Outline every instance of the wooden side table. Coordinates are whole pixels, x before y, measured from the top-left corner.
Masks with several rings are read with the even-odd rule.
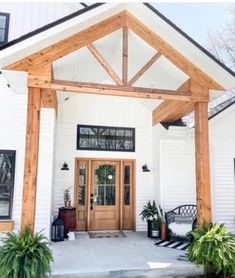
[[[69,237],[67,235],[70,230],[75,230],[76,228],[76,209],[74,207],[70,207],[66,208],[67,207],[63,207],[59,208],[59,217],[64,223],[64,236],[65,238]]]

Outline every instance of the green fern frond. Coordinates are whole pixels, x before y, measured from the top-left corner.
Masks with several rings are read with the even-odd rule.
[[[20,233],[11,232],[7,233],[5,237],[2,241],[3,245],[0,249],[0,278],[44,278],[48,272],[50,274],[50,264],[53,260],[52,252],[49,247],[49,243],[47,239],[43,236],[41,232],[34,235],[30,230],[29,227],[25,227],[25,229]]]
[[[199,265],[204,265],[206,270],[213,268],[215,273],[215,275],[220,274],[224,276],[229,275],[235,273],[235,236],[228,232],[228,231],[223,224],[208,224],[204,222],[202,226],[198,228],[191,232],[194,239],[190,245],[188,249],[188,253],[189,259]]]

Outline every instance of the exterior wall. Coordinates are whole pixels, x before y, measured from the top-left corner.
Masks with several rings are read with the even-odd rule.
[[[74,185],[74,171],[75,157],[118,158],[136,159],[136,226],[137,230],[143,230],[146,228],[145,223],[141,221],[139,214],[144,204],[149,200],[153,200],[153,190],[152,186],[153,182],[152,159],[152,111],[138,100],[127,98],[79,94],[74,96],[71,96],[69,100],[65,101],[59,105],[59,110],[56,141],[56,153],[54,195],[54,214],[58,214],[58,208],[63,205],[63,188],[69,185],[73,191]],[[77,124],[86,124],[110,126],[131,127],[136,127],[136,151],[128,153],[126,152],[89,151],[76,151],[76,128]],[[61,171],[60,168],[65,160],[69,166],[69,171]],[[142,172],[142,165],[146,163],[150,166],[151,172]]]
[[[160,202],[165,210],[169,210],[183,204],[196,204],[196,196],[195,173],[194,148],[194,143],[191,131],[187,128],[177,127],[170,127],[170,128],[166,136],[160,140],[160,193],[161,191]]]
[[[47,24],[61,18],[82,8],[82,5],[78,3],[0,3],[0,12],[10,13],[10,17],[9,36],[8,40],[10,41]]]
[[[165,128],[160,124],[158,124],[153,127],[153,165],[154,169],[153,174],[153,198],[159,205],[161,202],[161,185],[160,187],[161,182],[161,178],[160,173],[161,167],[160,154],[161,152],[160,143],[163,137],[166,136],[167,132]]]
[[[4,79],[2,75],[0,75],[0,87],[0,93],[0,149],[5,149],[16,150],[15,178],[14,190],[13,201],[13,209],[12,218],[15,223],[15,229],[19,229],[20,225],[21,217],[21,212],[22,198],[24,162],[25,147],[26,121],[27,99],[27,94],[17,94],[7,87]]]
[[[212,185],[213,213],[213,217],[214,221],[222,223],[226,223],[226,225],[230,230],[231,232],[235,233],[235,167],[234,163],[235,155],[235,105],[233,105],[215,117],[210,121],[210,133],[211,155],[211,175]]]
[[[154,161],[160,162],[160,181],[156,192],[160,192],[160,202],[166,211],[177,206],[188,203],[196,203],[196,196],[194,146],[194,129],[182,127],[171,127],[164,135],[156,129],[153,141],[159,140],[160,158],[158,151],[154,150]],[[211,188],[212,212],[213,222],[225,223],[231,232],[235,232],[235,171],[234,167],[235,149],[235,104],[210,120],[209,125],[210,155],[211,177]],[[158,197],[154,198],[159,201]]]
[[[55,117],[55,113],[54,109],[47,109],[43,108],[42,110],[41,108],[40,128],[39,157],[38,162],[37,194],[36,202],[35,225],[35,231],[39,231],[43,230],[45,236],[50,237],[51,212],[52,201],[52,189],[53,165],[54,149]]]
[[[12,86],[9,88],[5,79],[1,73],[0,76],[0,126],[1,130],[0,137],[0,149],[16,150],[15,177],[12,218],[15,222],[14,229],[19,231],[21,220],[22,197],[23,187],[24,164],[26,129],[27,103],[27,94],[25,81],[21,78],[22,86]],[[49,229],[51,221],[51,215],[50,211],[51,205],[51,197],[53,161],[54,134],[55,116],[53,109],[42,109],[41,112],[40,133],[39,160],[36,207],[35,230],[39,231],[40,230],[45,229],[44,234],[49,238]],[[15,80],[19,79],[16,72],[16,74],[12,74],[10,79]],[[14,87],[14,91],[10,88]]]

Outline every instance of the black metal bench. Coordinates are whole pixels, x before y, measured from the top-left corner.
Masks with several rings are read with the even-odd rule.
[[[172,234],[170,229],[169,228],[169,224],[175,222],[175,217],[176,215],[189,216],[192,218],[192,230],[195,229],[195,228],[197,224],[197,207],[196,205],[189,204],[185,205],[184,205],[177,207],[174,209],[170,211],[166,212],[165,216],[166,218],[167,239],[167,240],[171,240],[171,238]]]

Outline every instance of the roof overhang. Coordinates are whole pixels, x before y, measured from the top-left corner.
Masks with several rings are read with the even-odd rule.
[[[184,56],[224,87],[226,91],[235,87],[235,76],[233,72],[220,64],[220,63],[210,57],[206,51],[191,39],[191,41],[181,30],[177,30],[177,27],[149,5],[147,4],[134,3],[128,4],[123,3],[119,4],[108,3],[97,7],[68,20],[65,21],[29,38],[28,38],[0,51],[0,67],[4,68],[8,65],[15,62],[63,39],[89,27],[114,15],[123,11],[126,10],[141,21],[150,29],[161,37]]]

